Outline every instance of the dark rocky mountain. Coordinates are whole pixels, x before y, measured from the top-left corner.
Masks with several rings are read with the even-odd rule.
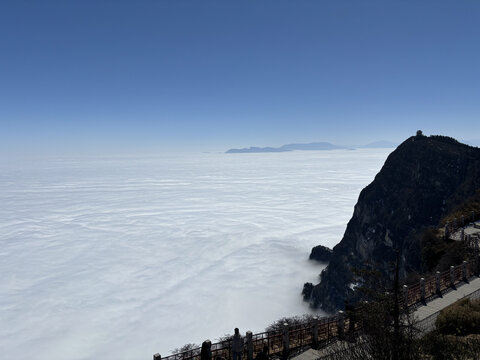
[[[400,273],[403,278],[410,273],[420,271],[421,265],[421,235],[427,228],[437,226],[442,217],[475,193],[480,187],[480,149],[468,146],[448,137],[438,136],[425,137],[419,132],[417,136],[411,137],[398,146],[388,157],[383,167],[372,183],[362,190],[341,242],[335,246],[329,264],[320,276],[321,280],[317,285],[305,284],[304,297],[315,307],[320,307],[327,311],[333,311],[343,308],[345,300],[353,296],[353,278],[352,270],[371,266],[378,270],[387,278],[393,279],[392,265],[396,257],[396,251],[400,252]]]

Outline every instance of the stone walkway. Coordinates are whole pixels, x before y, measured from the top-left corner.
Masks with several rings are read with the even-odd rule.
[[[424,305],[421,306],[414,312],[416,320],[421,321],[425,319],[433,314],[438,312],[444,308],[465,297],[471,294],[480,289],[480,278],[475,277],[468,283],[461,283],[459,287],[458,285],[456,290],[452,290],[443,295],[443,297],[436,298]]]
[[[452,240],[457,241],[462,241],[464,236],[468,235],[479,238],[480,234],[480,221],[478,221],[464,226],[463,228],[459,228],[456,232],[452,233],[449,238]]]
[[[471,279],[469,283],[461,283],[456,290],[452,290],[446,293],[441,297],[436,298],[426,304],[419,307],[414,313],[415,318],[417,321],[419,330],[424,331],[429,331],[433,329],[436,318],[441,310],[461,299],[467,297],[480,298],[480,278],[476,277]]]
[[[433,328],[436,318],[441,310],[446,307],[465,297],[480,298],[480,278],[476,277],[471,279],[469,283],[462,283],[457,286],[456,290],[452,290],[446,293],[440,298],[436,298],[424,305],[419,306],[414,312],[414,316],[417,321],[417,326],[420,331],[428,331]],[[315,360],[326,354],[324,349],[317,350],[313,349],[309,349],[291,358],[293,360]],[[334,343],[330,346],[335,346]]]

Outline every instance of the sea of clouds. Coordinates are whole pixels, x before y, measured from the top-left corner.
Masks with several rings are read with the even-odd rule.
[[[153,353],[160,352],[164,357],[173,349],[187,343],[199,343],[208,338],[212,341],[239,326],[242,333],[248,330],[258,332],[280,317],[305,314],[311,311],[302,300],[301,292],[304,281],[316,282],[324,265],[307,261],[312,246],[321,244],[331,247],[340,241],[361,189],[373,180],[391,149],[363,149],[352,151],[347,150],[253,154],[189,154],[119,157],[50,158],[0,162],[0,354],[3,359],[151,359]]]

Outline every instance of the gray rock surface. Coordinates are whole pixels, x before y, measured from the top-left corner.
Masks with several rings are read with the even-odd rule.
[[[348,224],[342,240],[333,249],[333,253],[328,266],[321,274],[321,282],[312,288],[309,300],[313,307],[320,307],[327,311],[335,311],[344,307],[344,301],[353,295],[352,284],[354,280],[352,270],[356,268],[363,268],[367,264],[380,271],[386,278],[393,278],[392,265],[395,259],[395,250],[400,252],[400,273],[402,277],[411,272],[420,271],[421,261],[420,235],[427,227],[436,226],[442,217],[480,188],[480,149],[468,146],[448,137],[418,135],[409,138],[390,154],[381,170],[376,176],[373,182],[361,192],[352,217]]]

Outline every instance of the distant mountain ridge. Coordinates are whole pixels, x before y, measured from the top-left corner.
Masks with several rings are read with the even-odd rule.
[[[400,144],[395,142],[380,140],[382,141],[378,141],[372,142],[366,145],[360,146],[356,146],[359,148],[395,148]]]
[[[397,146],[398,144],[392,142],[386,141],[378,141],[366,145],[360,146],[349,146],[337,145],[327,142],[298,143],[292,144],[287,144],[280,147],[253,147],[238,149],[233,148],[226,151],[226,153],[254,153],[277,152],[286,152],[298,150],[306,151],[325,150],[330,150],[343,149],[352,150],[356,148],[392,148]]]

